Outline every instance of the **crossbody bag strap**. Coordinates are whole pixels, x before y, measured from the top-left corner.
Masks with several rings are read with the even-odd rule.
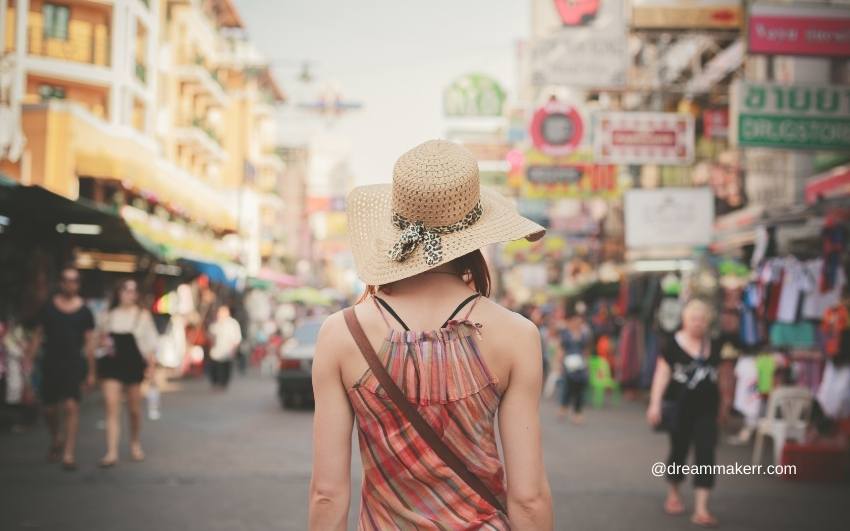
[[[422,438],[430,447],[460,478],[493,507],[506,514],[506,510],[500,501],[478,476],[469,471],[462,461],[446,444],[421,415],[414,405],[410,403],[386,370],[376,354],[360,324],[352,307],[347,307],[343,312],[347,326],[357,345],[374,375],[389,397]]]

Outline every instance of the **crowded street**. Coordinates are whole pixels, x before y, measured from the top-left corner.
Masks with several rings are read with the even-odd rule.
[[[507,531],[720,529],[757,530],[850,529],[850,51],[850,0],[369,0],[0,0],[0,531],[271,530],[348,531]]]
[[[121,531],[143,531],[154,529],[193,531],[304,530],[307,519],[306,497],[311,467],[311,410],[282,410],[274,395],[274,383],[254,374],[236,379],[227,395],[213,395],[204,381],[187,382],[164,394],[162,419],[147,424],[145,442],[149,456],[145,464],[125,462],[110,470],[98,470],[101,433],[96,427],[99,419],[98,397],[92,395],[84,401],[78,475],[70,475],[43,462],[47,436],[40,430],[0,438],[0,479],[5,489],[0,501],[0,528],[10,531],[32,529],[78,531],[115,528],[110,523],[120,521]],[[673,530],[687,527],[685,519],[672,520],[662,513],[663,479],[651,477],[651,464],[664,458],[664,436],[650,432],[642,418],[642,404],[625,403],[620,407],[591,411],[582,427],[556,421],[553,403],[543,407],[545,458],[552,487],[556,520],[565,524],[558,529],[602,530],[606,529]],[[840,530],[850,516],[850,507],[846,502],[847,490],[767,476],[730,476],[721,478],[716,501],[716,513],[727,522],[723,529],[740,531],[756,529],[789,530],[807,529]],[[749,450],[721,445],[717,463],[749,463]],[[355,449],[352,498],[358,499],[360,464]],[[349,516],[351,529],[355,526],[357,513],[355,501]]]

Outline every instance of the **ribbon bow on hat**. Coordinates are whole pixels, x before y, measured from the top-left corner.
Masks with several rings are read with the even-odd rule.
[[[399,240],[395,243],[388,253],[390,258],[395,261],[402,262],[411,254],[420,243],[424,243],[425,261],[427,265],[436,266],[441,262],[442,258],[441,234],[449,234],[467,228],[479,219],[483,211],[480,200],[474,208],[467,213],[462,220],[447,226],[427,227],[420,221],[411,221],[394,212],[392,218],[392,222],[395,227],[402,230]]]

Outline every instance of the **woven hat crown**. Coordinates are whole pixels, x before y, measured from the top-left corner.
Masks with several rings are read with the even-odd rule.
[[[415,147],[402,155],[395,164],[392,188],[392,210],[410,221],[421,221],[425,227],[447,226],[462,220],[478,203],[480,195],[479,172],[477,162],[471,153],[463,147],[445,140],[431,140]]]

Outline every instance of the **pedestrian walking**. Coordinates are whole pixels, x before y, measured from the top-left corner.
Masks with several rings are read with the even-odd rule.
[[[143,461],[145,456],[141,443],[142,405],[142,381],[152,379],[156,364],[155,356],[159,337],[151,313],[139,305],[139,290],[136,280],[126,279],[119,284],[111,308],[104,317],[99,342],[102,352],[97,364],[105,410],[106,424],[106,452],[98,464],[102,467],[112,467],[117,463],[119,456],[118,448],[120,438],[122,394],[126,394],[126,401],[130,422],[130,453],[132,461]]]
[[[355,417],[364,472],[358,529],[369,530],[410,529],[532,529],[545,531],[553,529],[551,495],[543,466],[539,414],[542,372],[541,339],[536,325],[489,299],[490,276],[480,249],[491,242],[541,238],[544,228],[520,216],[509,202],[494,191],[479,186],[478,164],[468,151],[447,141],[428,141],[401,156],[394,168],[393,184],[359,187],[348,196],[349,226],[357,274],[368,287],[359,303],[327,318],[319,334],[313,369],[315,399],[314,450],[309,522],[310,530],[346,529],[350,491],[351,433]],[[497,414],[504,461],[499,458],[494,423]]]
[[[92,388],[95,383],[95,368],[94,349],[95,345],[94,318],[80,294],[80,275],[78,270],[72,267],[65,267],[60,273],[59,289],[38,312],[34,334],[30,348],[33,353],[43,346],[43,356],[41,362],[41,399],[50,436],[48,461],[53,462],[61,461],[64,470],[75,470],[77,466],[75,457],[79,418],[79,406],[83,387]]]
[[[209,330],[212,343],[209,351],[210,365],[210,377],[213,388],[222,391],[227,389],[231,377],[233,362],[242,340],[241,328],[237,320],[232,317],[230,307],[222,304],[217,311],[215,321],[210,325]]]
[[[584,422],[583,409],[585,395],[589,379],[588,364],[593,338],[591,330],[583,315],[579,312],[575,301],[568,301],[565,307],[565,321],[559,333],[559,354],[556,366],[560,367],[563,376],[561,400],[558,416],[563,419],[568,416],[574,424],[580,424]]]
[[[718,433],[718,420],[720,399],[717,381],[717,368],[720,362],[719,350],[708,335],[712,311],[706,303],[694,298],[686,304],[682,313],[682,326],[664,346],[658,359],[653,380],[647,418],[650,425],[661,427],[670,433],[670,451],[667,464],[668,491],[664,509],[668,514],[677,515],[685,511],[680,492],[680,485],[685,476],[676,468],[686,464],[690,446],[694,446],[695,462],[700,468],[700,473],[694,475],[695,506],[691,522],[706,527],[717,525],[717,520],[709,511],[710,490],[714,484],[714,475],[706,470],[715,464],[715,450]]]

